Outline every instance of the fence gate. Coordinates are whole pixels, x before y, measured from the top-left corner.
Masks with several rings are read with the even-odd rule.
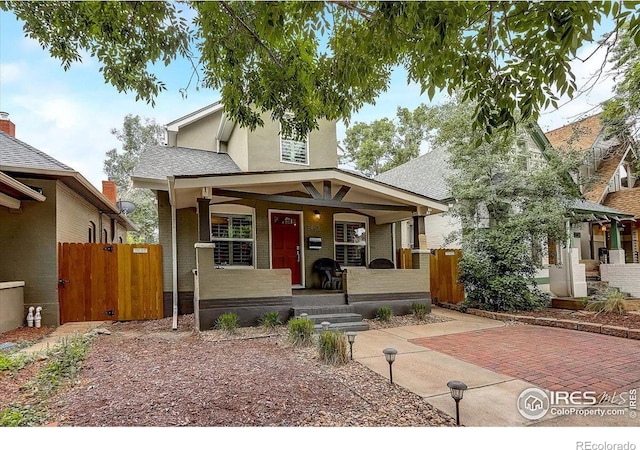
[[[61,323],[80,321],[111,320],[133,320],[158,319],[163,317],[162,296],[162,250],[160,245],[98,244],[58,243],[59,279],[58,292]]]
[[[447,303],[458,303],[464,300],[465,296],[463,284],[457,281],[458,277],[458,264],[462,254],[461,250],[457,249],[438,249],[432,251],[430,262],[430,280],[431,298],[440,302]]]

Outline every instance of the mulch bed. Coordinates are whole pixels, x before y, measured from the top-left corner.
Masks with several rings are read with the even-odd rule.
[[[520,311],[508,314],[525,316],[542,317],[549,318],[562,319],[606,325],[620,326],[632,329],[640,329],[640,314],[629,312],[622,314],[601,312],[600,313],[578,310],[579,311],[553,308],[547,308],[539,311]]]
[[[388,380],[356,362],[333,366],[320,362],[314,347],[298,348],[287,343],[285,326],[269,330],[258,327],[242,329],[232,335],[215,330],[200,333],[193,331],[193,315],[180,317],[178,331],[171,331],[171,319],[134,322],[117,322],[105,326],[112,334],[97,334],[79,377],[74,384],[59,392],[47,402],[50,421],[62,426],[191,426],[362,427],[401,426],[405,427],[454,426],[455,420],[425,402],[421,397],[397,385],[391,385]]]

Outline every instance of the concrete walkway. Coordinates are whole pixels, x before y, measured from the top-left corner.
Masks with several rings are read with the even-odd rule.
[[[42,340],[31,346],[20,350],[21,353],[31,354],[40,353],[45,353],[50,349],[63,342],[63,340],[74,335],[87,333],[93,330],[104,326],[111,322],[90,321],[88,322],[72,322],[64,324],[58,327],[49,335]]]
[[[430,337],[451,336],[452,345],[476,331],[499,329],[508,326],[503,322],[434,307],[432,313],[454,319],[446,322],[362,332],[358,333],[353,349],[354,359],[385,377],[389,378],[389,366],[382,353],[383,348],[391,347],[397,350],[398,354],[392,367],[394,382],[424,398],[427,402],[455,418],[455,404],[446,385],[449,380],[462,380],[468,387],[460,404],[461,424],[468,426],[640,426],[640,419],[631,419],[628,408],[624,416],[573,415],[555,416],[549,413],[541,419],[533,421],[522,416],[517,409],[517,398],[526,389],[538,386],[514,376],[494,371],[409,341]],[[478,349],[479,353],[492,352],[490,341],[485,348]],[[536,348],[540,343],[533,341],[529,344]]]

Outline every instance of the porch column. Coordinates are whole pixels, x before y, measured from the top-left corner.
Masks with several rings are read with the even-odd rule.
[[[611,248],[609,252],[609,264],[625,264],[625,253],[623,249],[621,249],[621,241],[620,230],[617,221],[613,220],[611,222],[611,242]]]
[[[211,242],[211,237],[209,209],[210,199],[206,198],[197,198],[198,210],[198,236],[199,242]]]
[[[426,249],[427,245],[425,227],[425,215],[413,215],[413,234],[414,232],[413,247],[415,249]]]

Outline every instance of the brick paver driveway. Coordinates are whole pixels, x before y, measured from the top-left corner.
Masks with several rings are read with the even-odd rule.
[[[640,341],[572,330],[526,325],[514,326],[415,339],[412,343],[440,352],[496,372],[522,379],[540,387],[552,390],[591,391],[611,393],[640,387]]]

